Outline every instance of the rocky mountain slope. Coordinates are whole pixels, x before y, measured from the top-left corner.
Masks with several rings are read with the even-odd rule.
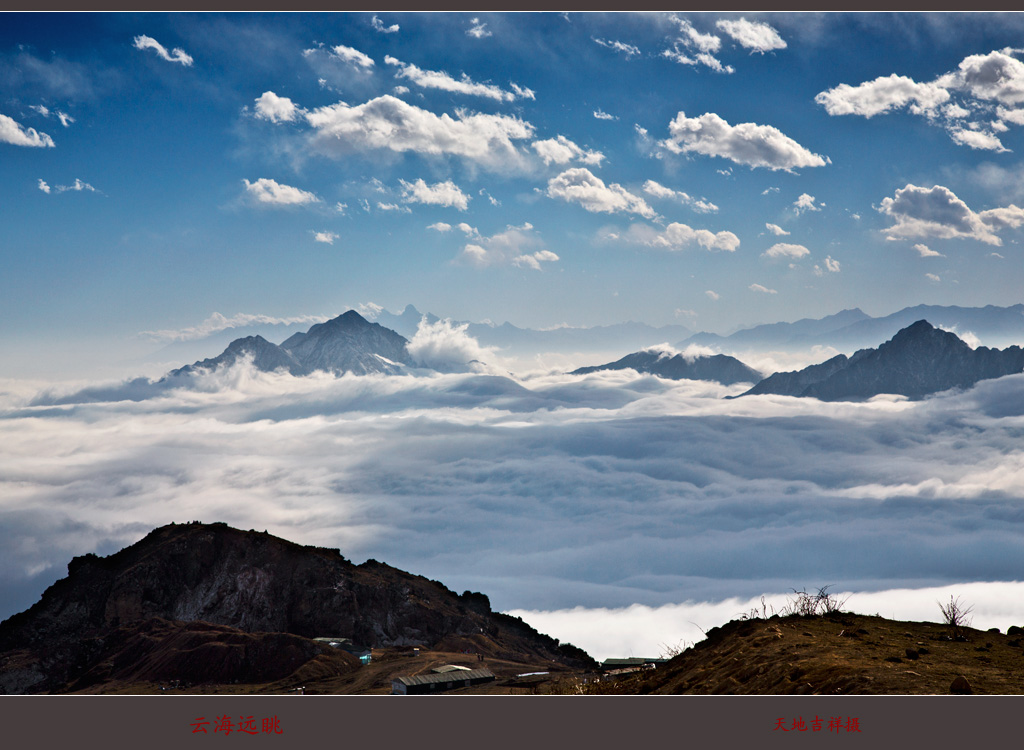
[[[351,310],[333,319],[313,325],[306,333],[295,333],[278,346],[257,335],[234,340],[221,355],[194,363],[170,372],[171,377],[191,374],[200,369],[212,369],[233,364],[244,356],[251,356],[256,369],[268,372],[283,368],[293,375],[304,375],[319,370],[340,374],[347,372],[359,375],[374,373],[396,373],[401,371],[403,365],[415,365],[407,349],[409,340],[392,330],[368,321],[355,311]]]
[[[53,584],[33,607],[0,623],[0,692],[42,692],[66,689],[86,679],[103,679],[102,674],[141,668],[144,661],[172,660],[180,671],[180,647],[168,648],[168,637],[206,651],[189,669],[219,675],[236,671],[235,680],[245,675],[288,673],[315,659],[326,668],[344,671],[353,665],[311,638],[347,638],[366,647],[448,644],[469,638],[477,652],[586,667],[593,661],[578,649],[543,635],[516,618],[491,611],[486,595],[468,592],[460,596],[438,583],[371,560],[356,566],[334,549],[304,547],[261,532],[236,530],[223,524],[188,524],[159,527],[141,541],[105,558],[87,555],[72,559],[67,577]]]
[[[839,355],[823,363],[794,372],[777,373],[763,380],[742,395],[773,394],[813,397],[824,401],[863,400],[881,394],[899,394],[915,399],[953,388],[968,388],[979,381],[1022,372],[1024,368],[1024,351],[1016,345],[1003,350],[980,347],[974,350],[954,334],[934,327],[927,321],[920,320],[898,332],[893,338],[875,349],[860,350],[851,357]]]
[[[586,374],[603,370],[617,370],[631,368],[639,372],[653,374],[664,378],[677,380],[684,379],[715,381],[728,385],[740,382],[758,383],[764,375],[731,356],[721,354],[708,356],[686,357],[682,354],[669,355],[656,351],[648,350],[633,353],[608,364],[580,368],[570,373],[575,375]]]

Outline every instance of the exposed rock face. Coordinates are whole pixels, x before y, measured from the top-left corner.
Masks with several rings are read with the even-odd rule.
[[[824,401],[863,400],[882,393],[903,395],[913,399],[920,399],[930,394],[953,388],[968,388],[979,381],[1022,372],[1024,368],[1024,351],[1016,345],[1003,350],[980,347],[973,350],[953,333],[936,329],[924,319],[900,331],[889,341],[874,349],[860,350],[850,358],[840,355],[822,363],[797,372],[777,373],[764,380],[742,395],[773,394],[814,397]]]
[[[259,370],[268,372],[283,368],[293,375],[304,375],[319,370],[338,374],[348,372],[360,375],[375,373],[395,374],[401,371],[403,365],[414,365],[407,348],[409,341],[394,331],[366,320],[356,312],[351,310],[336,318],[313,326],[305,333],[296,333],[277,346],[258,335],[234,340],[222,354],[172,371],[169,376],[189,375],[200,369],[213,369],[234,364],[244,356],[251,356],[255,367]]]
[[[171,376],[188,375],[199,369],[207,369],[212,370],[222,366],[232,366],[244,357],[251,356],[256,369],[268,372],[283,368],[293,375],[302,375],[307,373],[307,368],[288,351],[268,341],[261,336],[257,335],[238,339],[230,343],[226,350],[216,358],[209,358],[170,372]]]
[[[491,611],[485,595],[467,593],[460,597],[440,584],[371,560],[358,566],[343,558],[338,550],[304,547],[258,531],[245,532],[219,524],[192,523],[159,527],[139,542],[103,559],[92,554],[72,559],[68,577],[54,583],[35,606],[0,623],[0,654],[33,653],[38,660],[22,660],[21,672],[4,677],[5,666],[0,666],[0,688],[40,692],[75,681],[95,666],[94,658],[109,650],[105,642],[118,632],[156,619],[178,623],[206,622],[249,633],[284,634],[300,637],[287,642],[308,658],[322,651],[301,642],[319,636],[344,637],[367,646],[432,645],[446,638],[486,636],[497,652],[520,653],[569,664],[588,663],[587,654],[541,634],[515,618]],[[43,680],[34,679],[32,670],[43,675]]]
[[[630,354],[617,361],[602,365],[579,368],[570,374],[586,374],[602,370],[617,370],[631,368],[640,372],[652,374],[665,378],[677,380],[685,379],[715,381],[728,385],[740,382],[759,382],[762,378],[762,373],[752,369],[737,359],[727,355],[716,355],[687,358],[680,354],[671,356],[655,351],[643,351]]]
[[[396,370],[385,361],[410,365],[414,364],[407,348],[408,340],[394,331],[366,320],[355,311],[351,310],[327,322],[313,325],[306,334],[295,334],[282,343],[281,348],[287,350],[310,371],[348,372],[363,374]]]

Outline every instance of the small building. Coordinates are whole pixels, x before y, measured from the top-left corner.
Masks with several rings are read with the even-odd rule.
[[[371,663],[371,649],[366,647],[358,646],[349,638],[339,637],[317,637],[312,640],[328,645],[333,648],[339,648],[357,657],[360,661],[361,665],[365,666]]]
[[[392,695],[431,694],[495,681],[495,675],[488,669],[469,670],[457,669],[451,671],[421,675],[397,677],[392,680]]]
[[[669,660],[665,658],[653,658],[632,657],[628,658],[611,658],[607,659],[602,662],[601,669],[605,672],[614,670],[631,669],[654,668],[659,664],[665,663]]]

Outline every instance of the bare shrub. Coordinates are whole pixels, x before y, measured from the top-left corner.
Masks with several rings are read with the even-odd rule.
[[[843,607],[849,597],[841,599],[837,596],[827,592],[831,585],[827,585],[819,588],[816,593],[808,593],[805,589],[800,591],[793,589],[796,598],[787,598],[787,604],[780,610],[779,614],[784,617],[791,616],[820,616],[844,612]]]
[[[948,605],[937,601],[943,616],[943,623],[949,626],[952,631],[951,635],[956,640],[966,640],[966,631],[973,621],[969,614],[973,611],[973,606],[964,606],[959,597],[955,598],[951,595]]]

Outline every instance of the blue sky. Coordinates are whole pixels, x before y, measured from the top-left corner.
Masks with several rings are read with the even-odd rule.
[[[1009,305],[1019,301],[1020,153],[1024,118],[1024,65],[1015,49],[1024,20],[1012,15],[759,14],[366,14],[315,15],[13,14],[0,29],[0,200],[5,208],[0,307],[10,353],[29,341],[130,341],[141,331],[189,327],[215,313],[278,316],[333,315],[367,301],[398,311],[408,303],[452,319],[510,321],[519,326],[594,325],[633,320],[726,332],[739,325],[822,316],[855,305],[876,316],[913,304]]]

